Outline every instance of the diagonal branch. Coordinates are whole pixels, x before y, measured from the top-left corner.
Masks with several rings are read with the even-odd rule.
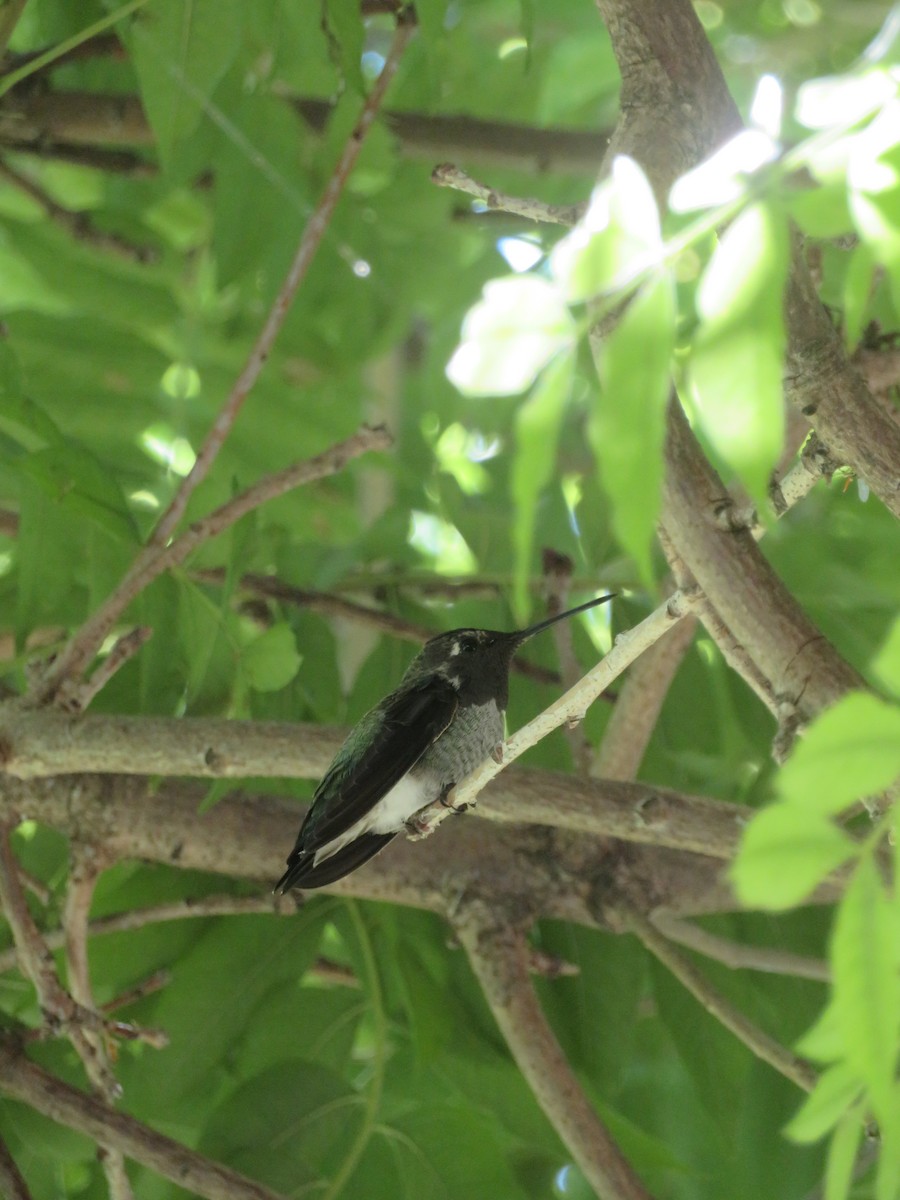
[[[165,545],[184,514],[190,496],[207,474],[221,447],[231,430],[244,401],[255,383],[275,343],[294,298],[314,258],[344,188],[397,70],[404,50],[415,32],[414,20],[411,14],[399,14],[396,30],[381,71],[345,144],[341,155],[305,228],[294,259],[261,331],[235,384],[197,456],[194,466],[158,523],[149,544],[158,548]]]
[[[159,571],[158,560],[169,549],[171,536],[183,518],[190,497],[209,472],[244,403],[259,376],[281,330],[293,300],[315,256],[343,190],[398,67],[403,53],[416,28],[410,11],[399,14],[396,31],[381,72],[346,143],[339,160],[305,228],[294,259],[247,360],[198,453],[192,469],[123,580],[96,613],[81,628],[45,674],[37,700],[44,703],[55,698],[62,684],[78,680],[125,607]]]
[[[811,1091],[817,1080],[817,1074],[810,1064],[787,1049],[763,1031],[719,993],[696,966],[664,936],[662,932],[645,917],[634,910],[620,912],[624,927],[631,929],[645,946],[691,993],[703,1007],[757,1056],[805,1091]]]
[[[118,1094],[119,1086],[108,1066],[82,1026],[103,1024],[94,1013],[78,1004],[62,987],[57,976],[53,959],[31,916],[18,875],[18,867],[12,850],[9,825],[0,825],[0,899],[13,935],[22,971],[35,987],[42,1012],[51,1025],[65,1030],[85,1065],[89,1062],[105,1094],[112,1096]]]
[[[685,946],[732,969],[747,969],[768,973],[792,976],[822,982],[830,982],[832,977],[829,965],[825,960],[811,958],[774,947],[757,946],[735,942],[717,935],[691,922],[679,920],[666,913],[657,913],[652,916],[652,922],[668,940]]]
[[[26,1183],[5,1142],[0,1138],[0,1191],[6,1200],[32,1200],[31,1194]]]
[[[95,1009],[90,977],[87,944],[89,915],[97,876],[94,853],[80,842],[72,842],[69,876],[63,919],[69,991],[76,1003],[88,1010]],[[83,1035],[94,1053],[83,1059],[85,1069],[96,1093],[109,1104],[118,1098],[118,1087],[110,1088],[109,1081],[113,1078],[104,1033],[85,1029]],[[110,1200],[133,1200],[133,1193],[121,1152],[105,1143],[99,1143],[98,1154],[108,1184]]]
[[[679,175],[694,167],[742,127],[742,122],[706,34],[690,0],[673,0],[662,6],[655,0],[597,0],[622,76],[620,119],[607,150],[606,165],[618,154],[628,154],[643,166],[661,202]],[[900,516],[900,425],[879,405],[846,355],[840,336],[821,303],[803,256],[801,239],[795,236],[791,272],[785,296],[788,340],[784,390],[789,401],[813,426],[833,456],[854,469],[896,516]]]
[[[670,629],[635,661],[621,689],[591,766],[591,773],[594,777],[617,780],[633,779],[638,772],[670,686],[693,640],[697,624],[696,617],[688,616]]]
[[[43,1115],[82,1133],[100,1144],[113,1146],[127,1157],[145,1166],[184,1189],[208,1200],[284,1200],[283,1196],[229,1168],[215,1162],[146,1126],[141,1122],[70,1086],[29,1061],[18,1048],[7,1041],[0,1041],[0,1089],[9,1096],[29,1105]]]
[[[851,689],[865,687],[861,676],[846,663],[805,614],[758,549],[749,529],[736,518],[721,481],[704,456],[677,402],[669,405],[664,492],[664,526],[682,559],[740,648],[748,654],[780,704],[807,717],[824,709]]]
[[[500,919],[482,902],[467,902],[454,921],[455,929],[496,1020],[518,1066],[547,1117],[601,1200],[652,1200],[648,1192],[586,1096],[560,1046],[540,1006],[529,973],[529,959],[524,931],[511,921]]]
[[[585,204],[565,205],[553,205],[540,200],[517,197],[476,181],[462,169],[451,163],[443,163],[434,168],[431,178],[435,185],[460,191],[482,202],[489,211],[499,211],[537,222],[556,224],[571,227],[580,219],[585,209]]]
[[[371,450],[384,448],[390,444],[390,436],[384,428],[363,426],[356,434],[315,457],[292,465],[276,475],[262,480],[203,520],[190,527],[181,537],[164,547],[145,546],[115,590],[81,627],[46,672],[33,698],[35,703],[46,703],[68,690],[67,700],[76,708],[82,706],[82,695],[77,681],[121,614],[145,587],[163,571],[181,563],[204,539],[222,531],[259,503],[290,488],[310,483],[337,473],[351,460]]]

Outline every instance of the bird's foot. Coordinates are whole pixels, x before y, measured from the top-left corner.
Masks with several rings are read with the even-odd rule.
[[[501,764],[504,759],[504,743],[501,741],[496,744],[492,749],[490,755],[494,762]]]
[[[436,800],[431,802],[413,814],[405,823],[408,838],[415,841],[423,839],[431,835],[447,814],[446,810],[450,810],[457,815],[463,813],[469,808],[468,804],[456,805],[453,801],[454,790],[451,788]]]

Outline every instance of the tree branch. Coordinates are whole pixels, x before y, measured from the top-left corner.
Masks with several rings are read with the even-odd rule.
[[[5,1142],[0,1138],[0,1191],[7,1200],[32,1200],[31,1194],[26,1183],[17,1166]]]
[[[391,636],[420,645],[434,636],[437,631],[427,626],[407,620],[395,614],[357,603],[335,593],[295,587],[273,576],[248,573],[240,577],[237,587],[255,594],[274,599],[329,617],[339,617],[356,622]],[[511,671],[544,684],[559,684],[559,673],[517,656],[512,662]],[[192,572],[192,576],[200,581],[215,584],[224,583],[226,575],[224,568],[208,568]]]
[[[518,1066],[547,1117],[601,1200],[652,1200],[648,1192],[588,1100],[541,1009],[529,975],[526,939],[519,925],[500,919],[481,902],[468,902],[454,920],[454,926],[501,1031]]]
[[[278,337],[291,305],[323,238],[345,184],[398,67],[404,49],[416,30],[413,20],[401,15],[381,72],[365,102],[360,116],[345,144],[339,160],[303,232],[293,262],[246,361],[196,457],[195,463],[122,582],[72,639],[47,672],[36,697],[43,704],[56,697],[64,683],[75,684],[124,609],[161,569],[158,561],[172,554],[171,536],[184,515],[190,497],[211,468]],[[243,515],[238,498],[207,520],[226,521],[224,510],[229,510],[232,521]],[[203,538],[190,529],[180,540],[185,555]],[[253,492],[258,497],[249,507],[272,494],[263,491],[265,481],[244,495],[245,502]]]
[[[373,449],[385,448],[391,441],[386,429],[363,427],[356,434],[315,457],[292,465],[276,475],[266,478],[191,527],[177,539],[166,546],[156,546],[151,542],[142,549],[118,586],[80,628],[60,654],[53,660],[32,697],[32,703],[45,703],[59,696],[75,708],[82,706],[82,694],[78,680],[119,617],[140,592],[163,571],[181,563],[204,539],[222,531],[258,504],[287,489],[307,484],[337,473],[352,459]]]
[[[114,234],[95,229],[86,213],[73,211],[59,204],[42,188],[27,176],[11,167],[8,162],[0,161],[0,178],[6,180],[25,194],[41,207],[49,220],[58,226],[74,239],[104,253],[109,252],[132,261],[147,262],[152,256],[151,248],[137,246]]]
[[[87,934],[92,937],[108,934],[133,931],[154,924],[183,919],[201,919],[211,917],[253,914],[278,915],[293,915],[301,905],[292,893],[273,895],[243,897],[226,895],[203,897],[122,912],[95,919],[87,927]],[[52,951],[66,944],[66,930],[58,929],[44,933],[45,945]],[[0,952],[0,973],[10,969],[16,964],[15,947]],[[122,1007],[125,1002],[119,997],[115,1003],[116,1008]]]
[[[692,642],[697,625],[696,617],[686,616],[638,657],[631,667],[613,709],[591,767],[592,776],[609,780],[628,780],[636,777],[656,725],[669,688],[686,653]]]
[[[680,920],[664,913],[653,914],[652,922],[666,938],[689,948],[733,969],[748,969],[761,972],[792,976],[826,983],[831,981],[830,967],[826,961],[810,958],[772,947],[763,947],[738,943],[714,934],[690,922]]]
[[[731,501],[714,470],[703,455],[678,404],[671,403],[669,413],[664,490],[664,526],[680,555],[741,649],[748,652],[780,704],[806,718],[825,708],[851,689],[865,687],[863,679],[840,656],[806,616],[759,551],[747,527],[732,521]]]
[[[19,880],[16,860],[12,850],[8,823],[0,823],[0,899],[10,927],[23,973],[34,985],[42,1013],[51,1026],[65,1031],[85,1065],[91,1064],[90,1070],[107,1096],[120,1095],[119,1085],[86,1028],[102,1026],[102,1021],[95,1013],[79,1004],[62,988],[57,976],[53,959],[32,918]]]
[[[619,153],[634,157],[647,173],[661,203],[677,178],[705,158],[743,125],[702,26],[689,0],[672,0],[664,6],[653,0],[597,0],[622,74],[620,120],[609,144],[605,164]],[[895,515],[900,516],[900,426],[875,400],[847,358],[839,336],[820,301],[802,253],[801,239],[795,236],[792,269],[785,296],[788,338],[785,386],[787,398],[815,428],[833,456],[849,466],[866,481]]]
[[[450,188],[471,196],[485,204],[489,211],[500,211],[537,222],[556,224],[571,227],[580,219],[586,207],[583,203],[572,205],[554,205],[535,199],[527,199],[514,196],[478,182],[453,163],[443,163],[434,168],[431,177],[433,183],[439,187]]]
[[[693,964],[667,940],[656,926],[636,911],[631,909],[621,913],[624,926],[631,929],[650,952],[685,986],[704,1008],[741,1041],[758,1057],[805,1091],[811,1091],[817,1080],[817,1073],[807,1062],[788,1050],[758,1027],[719,993]]]
[[[588,880],[601,863],[606,876],[616,877],[620,861],[628,882],[644,889],[641,899],[651,907],[682,915],[733,911],[740,906],[722,876],[722,858],[656,846],[655,802],[646,802],[647,828],[643,828],[641,811],[619,811],[611,792],[606,802],[611,830],[632,826],[645,844],[632,846],[629,856],[610,854],[608,839],[585,833],[580,838],[580,873],[546,860],[546,829],[516,825],[512,813],[522,794],[512,775],[503,775],[492,788],[495,797],[509,799],[510,825],[490,828],[475,819],[455,820],[436,838],[421,846],[399,837],[373,863],[328,887],[329,892],[443,912],[446,881],[492,878],[500,896],[528,897],[538,888],[545,897],[542,914],[593,926],[596,922],[588,906]],[[269,890],[294,839],[303,809],[294,802],[267,796],[232,796],[221,801],[209,812],[197,813],[206,787],[170,781],[155,787],[146,779],[84,775],[22,782],[0,778],[0,815],[16,811],[66,834],[102,844],[109,861],[139,860],[251,881]],[[527,789],[536,805],[565,799],[568,777],[528,771]],[[663,793],[661,836],[679,840]],[[833,901],[837,887],[822,887],[812,902]],[[688,818],[685,826],[699,836],[701,824]],[[647,797],[649,791],[633,784],[623,786]]]
[[[12,1098],[27,1104],[45,1116],[80,1132],[101,1144],[114,1146],[119,1152],[185,1189],[209,1200],[286,1200],[283,1196],[227,1167],[220,1165],[148,1127],[135,1119],[68,1085],[27,1060],[21,1052],[7,1041],[0,1041],[0,1089]]]
[[[15,785],[14,778],[30,781],[45,778],[49,790],[53,777],[81,774],[222,778],[273,777],[316,778],[325,771],[343,741],[344,731],[312,724],[240,722],[221,719],[86,716],[78,719],[53,710],[12,710],[6,722],[0,721],[0,737],[6,749],[5,778],[0,777],[0,800],[33,814],[36,810],[27,788]],[[502,773],[490,786],[487,805],[477,814],[505,824],[541,824],[583,833],[708,854],[727,861],[731,856],[753,809],[650,785],[580,779],[563,773],[518,769]]]

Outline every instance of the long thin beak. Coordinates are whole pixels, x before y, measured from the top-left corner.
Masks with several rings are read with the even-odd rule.
[[[546,619],[527,628],[509,635],[519,645],[545,629],[563,620],[613,599],[617,594],[611,593],[591,600],[571,609]]]

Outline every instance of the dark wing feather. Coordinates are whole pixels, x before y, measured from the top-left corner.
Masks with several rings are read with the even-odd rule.
[[[458,708],[458,694],[447,680],[433,676],[393,694],[363,718],[342,746],[328,772],[320,782],[288,863],[289,869],[343,833],[368,812],[419,760],[425,752],[449,726]]]
[[[275,887],[275,891],[284,892],[294,887],[309,889],[327,885],[349,873],[365,863],[389,843],[396,835],[392,833],[380,834],[363,834],[318,864],[314,864],[315,852],[303,853],[291,857],[289,868]]]

